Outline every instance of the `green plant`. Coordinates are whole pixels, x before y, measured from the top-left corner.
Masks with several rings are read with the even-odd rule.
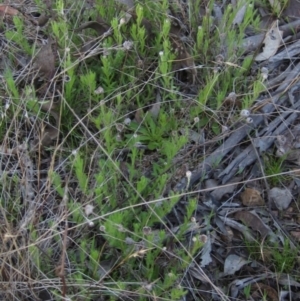
[[[282,273],[287,273],[291,272],[296,262],[297,253],[297,249],[291,249],[289,239],[285,239],[283,244],[281,247],[277,241],[276,243],[269,241],[265,242],[263,245],[258,241],[251,242],[245,239],[245,244],[250,257],[256,260],[260,260],[261,259],[265,260],[268,264],[272,264],[275,271]]]
[[[296,263],[296,260],[298,251],[297,249],[293,249],[291,248],[289,239],[285,239],[283,244],[280,248],[278,244],[275,244],[274,249],[272,249],[272,256],[274,264],[276,271],[278,271],[281,273],[290,273],[294,267]]]
[[[287,179],[287,176],[281,175],[283,171],[283,163],[285,159],[284,157],[276,158],[278,157],[269,156],[265,155],[263,158],[265,175],[268,176],[268,180],[272,186],[275,186],[281,183]]]
[[[251,285],[248,285],[244,287],[243,291],[245,295],[245,296],[247,300],[250,296],[251,290]]]
[[[226,96],[234,91],[241,103],[240,108],[248,108],[266,88],[260,76],[250,77],[253,56],[243,57],[242,43],[249,25],[256,31],[259,26],[259,18],[253,3],[248,1],[243,20],[238,24],[231,24],[244,4],[224,6],[222,19],[218,21],[213,17],[214,1],[208,1],[203,14],[196,13],[203,4],[201,0],[191,1],[134,1],[134,7],[126,7],[125,1],[95,0],[91,10],[86,1],[36,1],[37,10],[52,17],[46,25],[33,31],[21,14],[13,18],[5,35],[8,47],[1,90],[5,104],[1,111],[2,152],[5,171],[1,174],[1,223],[5,224],[0,231],[2,240],[9,238],[9,244],[0,245],[1,272],[5,271],[9,261],[10,271],[19,271],[8,278],[11,283],[28,283],[29,276],[37,286],[46,288],[56,300],[76,299],[93,300],[100,298],[111,300],[129,299],[142,300],[181,300],[185,295],[197,293],[189,277],[191,268],[201,271],[199,260],[204,244],[199,237],[202,230],[194,216],[200,201],[192,191],[179,192],[172,188],[179,179],[174,176],[182,163],[195,169],[212,149],[185,134],[190,128],[197,134],[205,132],[206,139],[220,135],[224,126],[229,126],[239,118],[239,108],[235,105],[223,111]],[[53,71],[47,79],[32,67],[36,53],[42,48],[46,36],[53,42],[53,63],[48,56],[40,63]],[[176,212],[176,222],[167,219],[183,196],[189,199],[181,215]],[[274,260],[279,271],[289,271],[292,267],[291,263],[276,253]],[[276,161],[265,167],[267,175],[280,172],[282,162]],[[260,246],[248,244],[250,255],[259,258]],[[208,233],[212,227],[214,212],[204,217]],[[56,135],[43,144],[42,129],[50,137],[54,128]],[[10,295],[22,300],[21,291],[17,289]],[[223,162],[217,157],[211,168],[216,168]],[[224,301],[228,299],[224,292],[215,290]],[[24,216],[28,218],[23,223],[26,229],[19,229]],[[282,252],[288,256],[288,250],[285,245]],[[32,141],[41,142],[34,147]],[[202,183],[208,175],[203,174]],[[211,286],[216,285],[207,278]]]

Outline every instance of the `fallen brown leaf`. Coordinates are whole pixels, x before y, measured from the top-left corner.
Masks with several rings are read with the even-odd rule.
[[[142,109],[141,110],[140,108],[136,110],[134,120],[139,124],[142,122],[144,113]]]
[[[11,16],[15,16],[19,14],[19,11],[15,9],[8,5],[0,5],[0,16],[11,15]]]
[[[256,231],[258,231],[261,235],[263,237],[267,236],[270,231],[268,228],[259,217],[248,211],[240,211],[236,213],[235,213],[234,217],[237,219],[242,221],[246,226],[251,228]]]
[[[293,237],[298,241],[300,241],[300,231],[292,231],[290,232]]]
[[[255,283],[257,284],[253,284],[251,288],[255,290],[252,295],[253,299],[260,298],[266,294],[268,298],[268,300],[275,301],[279,301],[278,295],[277,291],[273,288],[265,284],[261,283]]]
[[[47,79],[51,79],[53,76],[55,72],[55,56],[52,49],[52,42],[50,39],[47,44],[43,46],[42,47],[34,59],[34,67],[39,70],[38,72],[40,76],[44,76]]]

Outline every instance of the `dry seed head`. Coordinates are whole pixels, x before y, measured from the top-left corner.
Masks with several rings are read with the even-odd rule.
[[[143,226],[143,231],[144,235],[150,235],[152,231],[151,227],[145,226],[144,228]]]
[[[130,118],[126,118],[124,121],[124,123],[125,125],[129,125],[131,123],[131,119]]]
[[[216,63],[219,64],[223,64],[224,60],[224,56],[220,54],[216,56]]]
[[[116,141],[118,142],[122,141],[122,136],[118,133],[116,136]]]
[[[199,234],[199,239],[202,243],[206,243],[208,239],[206,235],[202,234],[200,236]]]
[[[126,22],[125,18],[121,18],[119,24],[119,26],[121,26],[126,23]]]
[[[93,221],[90,221],[89,220],[88,225],[90,228],[94,227],[94,225],[95,225]]]
[[[100,86],[93,92],[97,95],[104,93],[104,89]]]
[[[224,133],[228,131],[230,129],[226,126],[222,125],[221,127],[222,129],[222,133]]]
[[[5,105],[5,110],[9,110],[8,109],[10,105],[10,103],[9,99],[7,99]]]
[[[235,92],[230,92],[226,98],[226,100],[228,100],[234,103],[236,100],[237,96]]]
[[[246,117],[250,116],[250,112],[251,111],[245,109],[241,110],[240,114],[242,117]]]
[[[85,206],[85,214],[87,217],[91,214],[92,214],[95,207],[93,205],[89,204]]]
[[[71,78],[70,76],[66,75],[63,76],[63,81],[66,82],[70,82]]]
[[[247,117],[249,118],[246,118],[246,123],[250,124],[253,123],[253,119],[251,117]]]
[[[131,41],[125,41],[123,44],[123,48],[126,50],[128,50],[132,49],[133,45],[133,42]]]
[[[151,284],[146,284],[142,286],[146,289],[146,290],[151,291],[153,287],[154,286],[150,283]]]
[[[144,61],[142,59],[138,59],[137,62],[137,67],[139,68],[143,68],[144,66]]]
[[[124,129],[124,125],[120,123],[118,123],[115,125],[118,132],[122,132]]]

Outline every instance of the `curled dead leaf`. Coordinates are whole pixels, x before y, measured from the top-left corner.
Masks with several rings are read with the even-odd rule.
[[[251,188],[246,188],[240,195],[242,202],[244,206],[261,206],[265,205],[265,201],[264,200],[261,196],[259,191],[255,189]]]

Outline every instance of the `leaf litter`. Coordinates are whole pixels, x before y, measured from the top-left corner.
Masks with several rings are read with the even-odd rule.
[[[294,79],[300,68],[294,56],[299,53],[295,43],[290,49],[281,50],[283,39],[288,33],[275,21],[264,35],[257,37],[253,36],[245,38],[244,46],[254,37],[258,39],[260,44],[264,44],[262,52],[255,56],[255,62],[274,69],[272,62],[280,62],[284,67],[288,58],[295,74],[289,73],[282,79],[282,73],[278,74],[280,85],[274,88],[269,86],[272,97],[272,102],[264,95],[257,98],[251,112],[252,123],[247,124],[244,119],[237,121],[226,135],[210,140],[208,135],[204,136],[204,130],[181,129],[181,135],[189,135],[189,145],[196,144],[204,150],[196,155],[198,163],[192,165],[194,169],[189,184],[184,171],[182,178],[173,182],[167,192],[181,192],[192,188],[199,191],[197,208],[193,214],[197,219],[197,223],[191,223],[184,233],[186,237],[205,234],[206,239],[193,266],[189,267],[186,272],[191,278],[200,281],[200,285],[216,283],[222,287],[227,286],[231,298],[242,298],[245,287],[250,285],[252,299],[259,299],[264,292],[271,300],[279,300],[278,284],[289,287],[286,299],[297,295],[300,284],[289,275],[270,270],[269,266],[263,266],[264,258],[250,259],[249,251],[245,252],[240,246],[245,239],[252,243],[259,242],[260,245],[269,238],[276,239],[279,244],[283,242],[282,236],[275,234],[273,230],[281,231],[285,220],[276,224],[269,213],[280,215],[284,211],[287,215],[286,220],[294,221],[294,216],[287,211],[293,206],[293,188],[273,187],[267,193],[251,188],[246,188],[242,185],[253,180],[251,168],[264,152],[272,151],[273,145],[288,154],[291,148],[297,148],[296,144],[290,143],[288,149],[284,146],[275,143],[280,134],[289,137],[285,132],[290,132],[294,123],[299,120],[299,102],[291,103],[285,92],[293,85],[299,88]],[[38,185],[33,170],[39,170],[39,166],[31,157],[31,152],[48,147],[59,137],[59,120],[54,105],[42,103],[46,97],[49,101],[49,92],[54,94],[60,89],[59,84],[54,91],[51,83],[57,71],[56,58],[51,37],[47,45],[40,45],[40,49],[31,62],[42,85],[38,85],[41,110],[50,114],[55,120],[55,124],[47,127],[55,130],[52,136],[50,129],[46,133],[52,137],[45,140],[43,136],[38,135],[39,146],[28,150],[26,145],[18,143],[9,148],[2,147],[1,151],[7,156],[16,155],[22,168],[21,174],[25,180],[21,186],[25,204],[23,219],[18,223],[21,232],[28,224],[35,220],[35,213],[42,209],[43,204],[52,202],[57,197],[48,193],[46,185]],[[172,44],[176,50],[178,63],[175,70],[186,69],[189,76],[185,79],[189,85],[195,85],[197,75],[195,59],[182,39],[181,33],[174,27],[172,31]],[[165,241],[171,240],[180,229],[187,200],[182,198],[167,217],[171,232]],[[96,30],[99,39],[106,39],[111,35],[110,26],[98,16],[94,20],[81,24],[75,31],[80,32],[88,28]],[[155,120],[159,117],[161,110],[161,100],[158,92],[146,114],[142,109],[138,108],[133,117],[138,124],[142,124],[147,113]],[[80,53],[83,58],[97,46],[95,39],[82,42]],[[98,274],[102,277],[107,277],[112,271],[114,264],[110,261],[102,261]],[[246,9],[243,3],[232,23],[238,26],[243,20]],[[19,13],[14,7],[0,6],[0,16],[7,14],[13,16]],[[214,26],[218,26],[223,16],[222,9],[218,6],[214,7],[216,21]],[[299,223],[295,222],[289,229],[292,236],[299,240]],[[257,143],[245,143],[237,150],[237,146],[254,132]],[[158,28],[148,20],[143,19],[149,35]],[[145,244],[145,240],[135,241],[128,237],[127,244],[139,247]],[[292,109],[277,116],[275,105]],[[89,204],[84,207],[86,216],[92,216],[94,206]],[[120,1],[130,13],[134,3],[130,1]],[[224,99],[230,107],[239,107],[235,96],[233,100]],[[136,254],[142,257],[148,248],[136,249]],[[273,118],[267,126],[262,114],[264,113]],[[125,161],[124,173],[127,179],[131,176]],[[269,83],[277,78],[275,70],[270,76]],[[28,139],[32,138],[27,129],[23,135]],[[158,232],[154,232],[154,241],[160,240]],[[51,158],[46,159],[46,167],[50,167]],[[269,204],[268,196],[275,203],[275,207]],[[213,292],[207,290],[209,297],[215,296]],[[252,52],[251,47],[246,46],[246,52]],[[293,139],[297,140],[299,133],[295,132]],[[266,211],[259,211],[257,207],[264,207]],[[277,2],[272,0],[270,4],[274,7]],[[59,171],[59,162],[53,162],[56,166]],[[218,166],[214,168],[215,162],[219,162]],[[202,186],[204,177],[206,186]],[[288,161],[295,162],[294,157]],[[198,159],[204,156],[205,161]],[[186,246],[190,243],[187,237]],[[137,18],[133,13],[132,18]],[[211,219],[206,218],[211,214]]]

